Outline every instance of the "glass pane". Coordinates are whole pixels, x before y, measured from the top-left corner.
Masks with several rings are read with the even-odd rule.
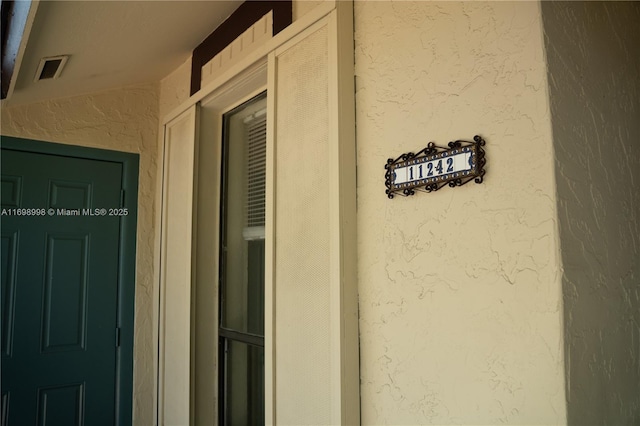
[[[226,358],[225,396],[226,396],[225,424],[232,425],[264,425],[264,349],[232,340],[226,340],[227,345]]]
[[[266,95],[262,95],[224,115],[224,150],[225,165],[223,177],[224,202],[223,213],[223,221],[221,303],[221,324],[224,328],[264,336],[264,189],[266,142]]]

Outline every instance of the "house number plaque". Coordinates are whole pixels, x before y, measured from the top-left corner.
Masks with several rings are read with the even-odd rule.
[[[486,163],[485,152],[482,148],[485,144],[484,138],[476,135],[472,141],[458,140],[449,142],[448,148],[438,146],[431,142],[423,149],[415,154],[411,152],[403,154],[396,159],[390,158],[385,165],[386,172],[385,176],[386,194],[391,199],[397,194],[406,196],[414,195],[416,190],[426,192],[433,192],[447,185],[451,187],[461,186],[473,180],[477,183],[482,183],[485,172],[484,167]]]

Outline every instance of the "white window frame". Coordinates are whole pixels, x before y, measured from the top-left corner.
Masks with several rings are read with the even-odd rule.
[[[357,303],[355,213],[355,119],[354,115],[352,22],[353,4],[349,1],[325,1],[218,76],[161,120],[166,131],[174,119],[188,110],[193,110],[197,121],[193,139],[194,158],[193,211],[188,209],[193,218],[191,278],[189,283],[191,295],[190,320],[184,323],[182,331],[191,337],[190,357],[176,360],[184,372],[185,363],[190,371],[189,415],[181,420],[182,424],[199,424],[210,419],[217,423],[217,410],[204,409],[205,402],[217,397],[217,336],[213,335],[213,344],[201,338],[206,329],[217,330],[218,324],[217,290],[218,276],[218,239],[220,203],[220,158],[222,114],[267,89],[267,166],[265,275],[265,424],[276,424],[275,383],[274,310],[274,255],[275,251],[274,202],[276,191],[274,184],[276,149],[274,129],[276,105],[275,92],[277,65],[277,54],[307,35],[319,24],[331,27],[329,53],[339,63],[329,71],[330,129],[332,168],[336,173],[331,175],[330,182],[332,191],[331,232],[332,249],[337,255],[331,262],[332,287],[331,292],[331,320],[333,353],[331,372],[326,372],[332,376],[332,418],[335,424],[359,424],[359,396]],[[160,301],[156,320],[159,353],[154,359],[159,366],[157,404],[158,424],[165,424],[165,405],[162,398],[170,384],[165,382],[164,349],[172,342],[166,342],[163,323],[167,300],[160,297],[167,289],[161,273],[171,260],[166,257],[167,249],[162,231],[168,226],[166,217],[160,213],[158,237],[159,256],[156,271],[156,292]],[[158,212],[167,211],[166,197],[158,197]],[[207,291],[213,292],[212,309],[201,301],[207,299]],[[215,282],[215,288],[198,287],[201,282]],[[209,372],[202,359],[214,361]],[[164,157],[165,168],[171,160]]]
[[[198,155],[198,190],[196,200],[197,221],[196,228],[202,233],[195,236],[196,250],[196,274],[194,284],[197,297],[196,306],[192,313],[195,331],[194,342],[207,342],[203,345],[192,347],[195,356],[192,374],[194,381],[194,416],[195,424],[216,424],[218,417],[218,407],[212,407],[212,401],[218,400],[218,340],[217,331],[219,326],[218,303],[219,287],[219,244],[221,188],[222,137],[223,115],[229,111],[267,90],[267,70],[266,61],[261,61],[220,89],[202,100],[200,110],[200,141]],[[267,334],[272,332],[267,321],[265,321],[265,367],[267,363]],[[213,380],[197,380],[203,377],[213,378]],[[265,320],[270,317],[270,313],[265,312]],[[265,299],[268,291],[265,281]],[[271,143],[267,135],[267,147]],[[213,287],[208,285],[215,282]]]

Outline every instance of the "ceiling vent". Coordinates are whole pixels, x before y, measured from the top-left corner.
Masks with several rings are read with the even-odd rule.
[[[68,55],[62,55],[60,56],[42,58],[39,64],[34,80],[35,82],[48,79],[54,79],[59,77],[61,73],[63,68],[67,61],[69,57]]]

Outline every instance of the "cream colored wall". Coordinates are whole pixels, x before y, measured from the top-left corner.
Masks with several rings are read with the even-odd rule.
[[[355,2],[356,110],[358,159],[358,232],[362,424],[560,424],[566,422],[563,364],[562,307],[553,158],[540,11],[538,2],[473,2]],[[442,189],[435,193],[387,199],[384,190],[384,164],[388,158],[425,147],[430,140],[442,145],[453,139],[470,139],[477,133],[487,139],[487,173],[484,183]]]
[[[158,84],[148,84],[87,95],[13,107],[3,107],[1,111],[1,129],[3,135],[68,144],[136,153],[140,154],[136,267],[134,367],[134,404],[133,425],[149,425],[153,423],[154,378],[156,373],[154,366],[154,355],[157,350],[153,343],[153,305],[157,303],[153,296],[154,229],[157,157],[158,101]]]
[[[565,358],[569,424],[640,424],[640,120],[640,30],[637,24],[640,19],[640,6],[632,2],[546,2],[542,4],[549,68],[550,93],[558,188],[558,201],[565,302]]]
[[[191,69],[192,63],[190,56],[183,64],[167,76],[160,82],[159,99],[159,116],[161,123],[165,116],[189,98],[190,88]]]

